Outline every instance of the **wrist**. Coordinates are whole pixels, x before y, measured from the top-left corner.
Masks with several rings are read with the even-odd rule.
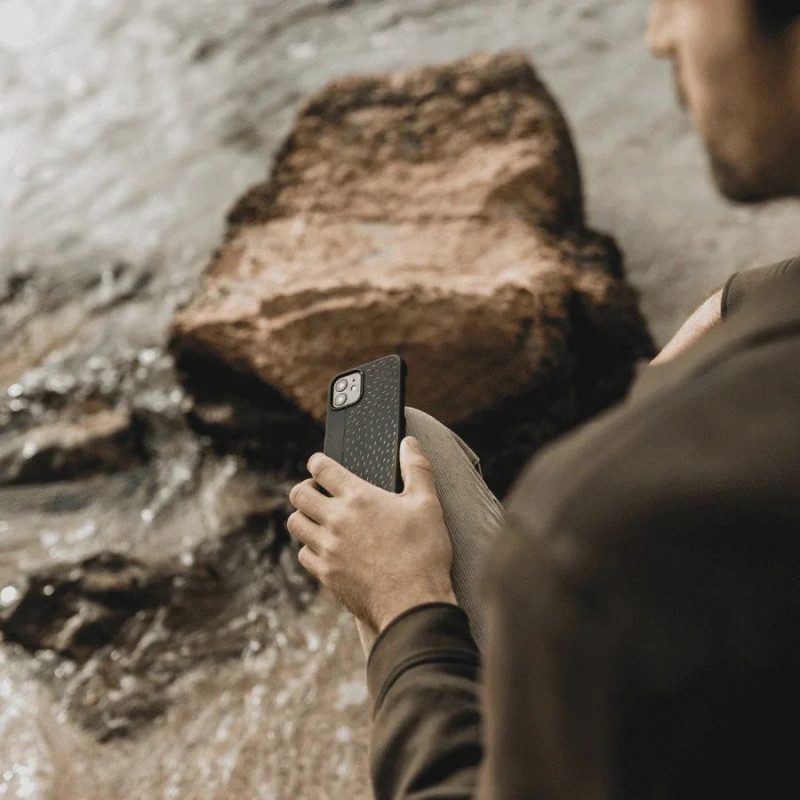
[[[446,603],[458,605],[458,601],[452,587],[448,586],[440,590],[420,592],[405,598],[403,602],[394,604],[381,613],[374,624],[375,632],[379,635],[399,616],[419,606],[431,603]]]

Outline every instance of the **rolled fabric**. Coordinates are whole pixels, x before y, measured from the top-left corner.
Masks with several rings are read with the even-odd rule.
[[[722,291],[720,312],[723,320],[733,313],[756,291],[788,274],[800,271],[800,256],[767,266],[736,272],[728,279]]]

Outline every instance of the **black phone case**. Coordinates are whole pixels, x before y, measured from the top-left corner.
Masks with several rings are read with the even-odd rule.
[[[328,409],[324,448],[324,452],[352,472],[367,481],[388,491],[399,492],[402,488],[399,464],[399,444],[405,434],[405,388],[406,366],[402,358],[396,355],[391,355],[341,373],[333,377],[328,390]],[[356,404],[343,409],[337,409],[332,406],[333,387],[338,378],[359,370],[362,375],[362,395]]]

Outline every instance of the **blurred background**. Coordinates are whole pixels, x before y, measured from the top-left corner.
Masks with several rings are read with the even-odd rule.
[[[17,614],[0,651],[0,798],[368,798],[365,765],[367,707],[362,658],[350,618],[306,581],[282,532],[286,475],[265,477],[242,466],[241,457],[207,446],[182,420],[188,398],[174,378],[165,340],[176,308],[188,301],[225,230],[225,213],[248,186],[264,179],[304,97],[338,77],[443,62],[480,51],[524,50],[569,120],[581,161],[589,224],[615,237],[655,340],[662,346],[691,310],[736,270],[800,252],[796,203],[786,202],[759,209],[732,207],[718,198],[708,179],[703,150],[675,101],[669,67],[651,60],[643,41],[646,0],[146,0],[0,0],[0,393],[0,612]],[[226,605],[211,629],[185,620],[206,602],[216,616],[223,596]],[[124,622],[128,646],[95,648]],[[121,559],[91,560],[96,553],[112,551]]]

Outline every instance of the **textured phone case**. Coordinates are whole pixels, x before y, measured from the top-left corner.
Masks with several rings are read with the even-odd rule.
[[[332,379],[328,392],[328,413],[324,449],[325,453],[365,480],[388,491],[398,492],[402,489],[398,458],[399,445],[405,431],[404,400],[406,366],[398,355],[391,355],[341,373]],[[332,388],[338,378],[356,371],[362,372],[362,395],[358,402],[344,409],[337,409],[332,406]]]

